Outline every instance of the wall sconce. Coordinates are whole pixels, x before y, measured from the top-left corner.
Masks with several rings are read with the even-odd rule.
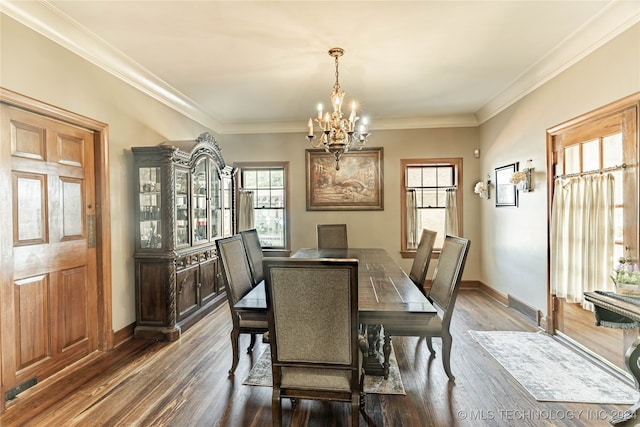
[[[531,167],[532,161],[530,158],[527,162],[527,167],[521,171],[517,171],[511,176],[510,182],[515,185],[517,189],[523,192],[529,192],[533,191],[532,182],[532,174],[533,168]]]
[[[480,198],[486,199],[490,199],[491,180],[489,175],[487,175],[487,180],[486,182],[482,181],[477,182],[475,185],[474,189],[474,193],[478,194]]]

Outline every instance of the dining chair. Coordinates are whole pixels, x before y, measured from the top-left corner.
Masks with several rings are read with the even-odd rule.
[[[423,229],[410,272],[409,277],[422,293],[425,294],[424,285],[430,263],[433,248],[437,232],[427,229]]]
[[[450,369],[450,359],[452,344],[452,336],[450,332],[450,324],[470,244],[469,240],[463,238],[446,235],[431,285],[426,296],[438,311],[437,316],[432,317],[428,323],[416,325],[402,325],[402,331],[394,331],[393,327],[385,328],[385,346],[387,346],[391,336],[420,336],[425,337],[429,351],[435,356],[435,352],[432,343],[432,337],[440,337],[442,341],[442,356],[444,369],[450,381],[456,380]]]
[[[226,293],[231,314],[232,320],[231,340],[233,356],[232,366],[228,375],[233,375],[239,361],[239,334],[244,333],[251,334],[251,340],[247,352],[251,353],[255,343],[257,333],[264,333],[268,331],[267,313],[257,315],[257,319],[243,319],[236,311],[234,307],[236,303],[252,289],[253,281],[242,238],[238,233],[230,237],[219,239],[216,243],[226,288]]]
[[[317,224],[317,249],[344,249],[348,248],[347,237],[347,228],[346,224]]]
[[[256,229],[249,230],[240,231],[246,252],[252,277],[253,285],[254,287],[264,280],[263,267],[262,263],[263,259],[263,253],[258,234]]]
[[[280,426],[282,422],[282,398],[292,399],[294,409],[297,399],[342,401],[351,403],[351,422],[354,427],[359,425],[360,409],[364,409],[362,356],[358,342],[358,259],[311,259],[278,257],[264,259],[265,281],[273,375],[272,404],[273,426]]]

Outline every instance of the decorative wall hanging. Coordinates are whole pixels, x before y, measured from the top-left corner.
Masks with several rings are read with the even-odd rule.
[[[371,148],[345,154],[341,158],[339,171],[335,167],[335,156],[320,149],[306,149],[306,210],[384,210],[383,179],[383,148]]]
[[[513,206],[518,206],[518,193],[515,185],[511,183],[511,178],[518,169],[518,162],[503,166],[495,169],[495,177],[496,207]]]

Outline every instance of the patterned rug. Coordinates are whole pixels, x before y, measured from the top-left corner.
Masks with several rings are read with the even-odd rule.
[[[389,376],[386,381],[383,376],[375,376],[365,375],[364,386],[365,393],[378,394],[398,394],[405,395],[405,392],[394,351],[392,346],[390,357],[390,367]],[[272,377],[270,347],[267,347],[253,367],[243,384],[254,386],[272,386]]]
[[[632,404],[638,401],[639,394],[636,390],[544,333],[508,331],[469,331],[473,338],[492,356],[538,401],[576,402],[606,404]]]

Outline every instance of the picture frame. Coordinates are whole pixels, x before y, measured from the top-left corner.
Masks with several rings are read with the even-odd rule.
[[[307,211],[323,210],[327,211],[366,210],[384,210],[383,171],[383,147],[362,149],[358,151],[350,151],[342,155],[339,162],[339,170],[336,170],[336,160],[334,154],[329,153],[322,149],[306,149],[306,207]]]
[[[510,182],[511,177],[518,169],[518,162],[510,164],[495,169],[495,203],[496,207],[518,206],[518,193],[515,185]]]

